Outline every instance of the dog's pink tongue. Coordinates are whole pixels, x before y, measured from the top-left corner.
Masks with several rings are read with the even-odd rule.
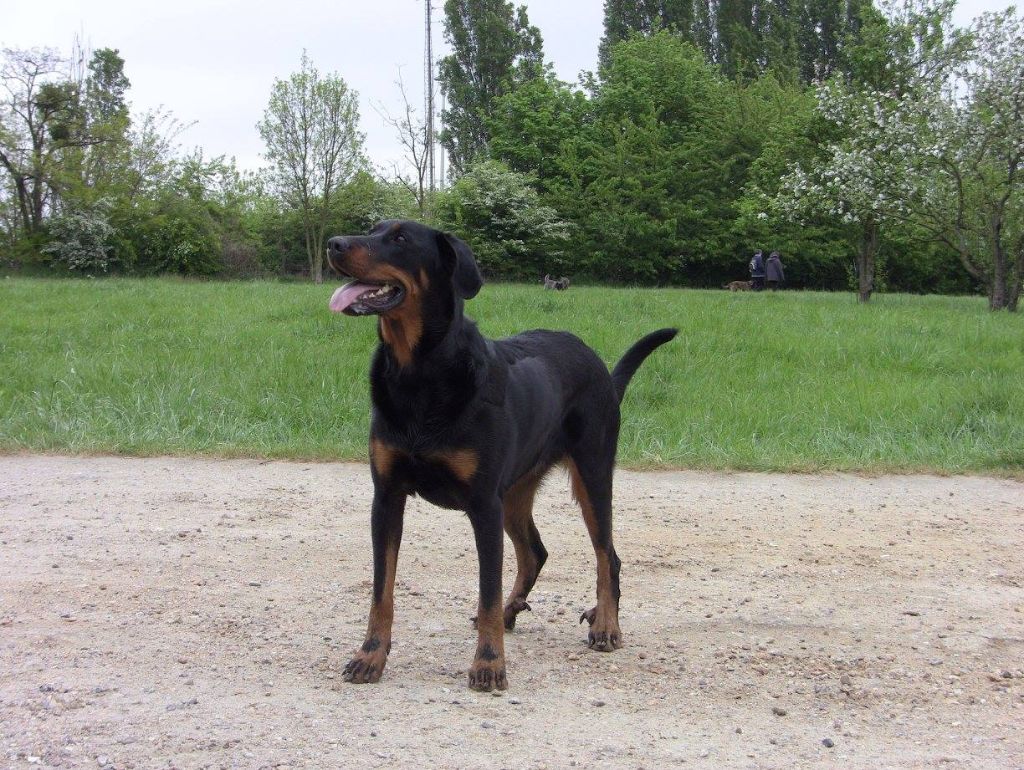
[[[368,291],[373,291],[376,287],[370,285],[358,283],[356,280],[336,289],[331,298],[329,305],[331,311],[337,313],[342,312],[357,300],[357,298]]]

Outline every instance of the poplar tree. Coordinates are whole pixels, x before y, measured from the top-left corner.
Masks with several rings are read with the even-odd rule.
[[[505,0],[448,0],[445,4],[445,37],[453,52],[440,61],[439,81],[448,106],[442,113],[444,127],[439,138],[447,151],[453,175],[458,177],[476,160],[486,157],[490,137],[487,124],[493,114],[497,100],[520,84],[542,75],[544,69],[542,39],[539,30],[530,24],[525,7],[516,8]]]

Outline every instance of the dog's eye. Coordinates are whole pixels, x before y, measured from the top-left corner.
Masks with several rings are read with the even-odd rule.
[[[399,233],[395,235],[394,240],[397,242],[406,242],[406,238],[403,233]]]

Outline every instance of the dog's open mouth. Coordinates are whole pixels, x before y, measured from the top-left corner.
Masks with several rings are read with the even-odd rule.
[[[352,281],[336,290],[332,296],[329,305],[331,312],[355,315],[380,314],[397,307],[404,298],[405,292],[402,287],[386,283],[380,284]]]

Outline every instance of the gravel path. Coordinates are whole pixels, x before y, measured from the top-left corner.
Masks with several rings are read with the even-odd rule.
[[[507,647],[510,689],[500,697],[466,690],[464,674],[473,653],[476,561],[466,517],[413,500],[408,509],[396,594],[395,643],[383,681],[374,687],[341,683],[340,670],[363,634],[369,601],[369,474],[366,466],[277,462],[8,456],[0,466],[0,766],[147,768],[381,767],[564,768],[1024,767],[1024,483],[971,477],[727,474],[690,472],[617,474],[615,539],[623,562],[622,650],[608,655],[587,650],[578,614],[593,604],[594,558],[562,473],[552,478],[538,499],[536,518],[551,557]],[[515,561],[507,547],[506,588]]]

